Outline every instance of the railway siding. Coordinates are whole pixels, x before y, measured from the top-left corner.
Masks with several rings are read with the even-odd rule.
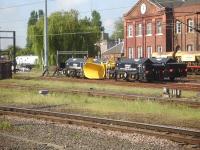
[[[178,142],[182,142],[186,144],[189,144],[196,145],[196,147],[200,147],[200,131],[198,130],[186,129],[178,128],[170,126],[157,125],[140,123],[136,122],[131,122],[116,120],[101,118],[93,117],[78,115],[62,113],[53,112],[37,110],[20,108],[14,107],[7,107],[1,106],[0,109],[2,114],[13,115],[25,116],[34,117],[42,119],[45,119],[58,122],[74,124],[82,125],[92,127],[102,128],[104,129],[115,130],[125,132],[138,132],[143,134],[152,135],[160,137],[165,138]]]
[[[48,88],[48,91],[52,93],[62,93],[79,94],[83,94],[91,96],[97,96],[106,97],[117,98],[127,100],[141,100],[154,101],[162,103],[171,103],[185,105],[190,106],[188,107],[199,108],[200,106],[200,102],[199,100],[194,98],[190,99],[186,98],[167,98],[161,97],[140,95],[136,94],[124,93],[109,92],[96,90],[93,89],[89,90],[79,89],[81,90],[75,89],[66,89],[64,90],[52,88]],[[34,87],[26,85],[7,84],[0,84],[0,87],[17,89],[20,90],[36,90],[38,91],[44,88],[40,87]]]

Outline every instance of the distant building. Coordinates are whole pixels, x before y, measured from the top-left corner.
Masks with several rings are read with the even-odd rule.
[[[119,41],[111,40],[110,41],[108,33],[106,33],[102,32],[100,43],[98,44],[100,48],[101,54],[102,57],[103,53],[104,53],[108,50],[114,46],[118,44]]]
[[[200,29],[200,0],[164,0],[139,0],[131,9],[129,12],[124,15],[124,53],[125,57],[132,58],[151,57],[153,52],[158,52],[158,53],[174,51],[177,47],[182,51],[200,51],[200,34],[196,29]]]
[[[114,46],[110,48],[106,51],[103,53],[102,54],[102,58],[108,59],[113,58],[116,60],[118,59],[116,58],[121,58],[123,54],[124,48],[124,42],[123,41],[119,41],[119,43],[118,43]]]
[[[17,55],[16,60],[17,65],[29,65],[33,66],[38,64],[39,57],[37,56],[18,56]]]

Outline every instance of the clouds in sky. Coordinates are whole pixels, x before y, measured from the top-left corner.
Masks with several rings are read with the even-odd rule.
[[[78,6],[81,6],[82,4],[89,3],[89,0],[56,0],[56,2],[58,6],[59,7],[63,9],[67,9],[74,8]]]
[[[114,30],[114,24],[115,20],[113,19],[105,19],[107,20],[103,20],[103,24],[104,26],[109,32]]]
[[[111,34],[114,28],[114,22],[120,17],[128,10],[127,8],[123,8],[124,6],[128,6],[132,7],[133,5],[137,0],[116,0],[104,0],[100,1],[96,0],[48,0],[48,15],[56,11],[63,11],[61,10],[67,11],[71,9],[75,9],[79,11],[80,15],[80,19],[81,18],[86,16],[91,17],[91,10],[96,10],[100,13],[102,22],[104,27],[105,27],[105,32],[107,32]],[[16,31],[17,41],[17,45],[24,47],[26,43],[26,38],[27,26],[28,18],[30,17],[30,13],[33,9],[34,10],[44,9],[44,2],[42,1],[38,3],[34,2],[37,0],[0,0],[0,8],[4,8],[8,7],[22,4],[27,3],[34,3],[36,4],[33,4],[20,7],[13,7],[8,9],[4,9],[0,10],[0,25],[1,29],[0,30],[14,30]],[[4,43],[1,39],[1,46],[6,44],[7,46],[6,39]],[[111,9],[114,8],[118,8],[119,6],[119,9]]]

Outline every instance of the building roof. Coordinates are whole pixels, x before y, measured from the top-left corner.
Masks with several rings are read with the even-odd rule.
[[[103,55],[114,54],[119,54],[123,52],[124,42],[120,42],[120,43],[112,47],[103,53]]]
[[[200,4],[200,0],[149,0],[152,2],[157,5],[157,6],[162,7],[174,8],[184,6],[195,4]]]
[[[166,8],[172,8],[172,9],[174,8],[187,6],[189,5],[200,4],[200,0],[147,0],[150,2],[155,5],[159,8],[161,9]],[[137,7],[141,0],[138,0],[138,1],[128,12],[124,14],[124,16],[128,16],[132,11],[134,9],[136,8],[134,7]]]

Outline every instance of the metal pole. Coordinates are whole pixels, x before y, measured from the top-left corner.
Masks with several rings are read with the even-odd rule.
[[[1,37],[0,39],[0,52],[1,50]],[[1,35],[0,34],[0,36],[1,36]]]
[[[45,0],[45,8],[44,23],[44,68],[45,70],[44,71],[48,73],[48,26],[47,11],[47,0]]]
[[[14,69],[14,73],[16,73],[16,33],[17,32],[13,31],[13,63]]]
[[[1,50],[1,38],[0,39],[0,52]],[[0,28],[1,30],[1,26]],[[0,36],[1,37],[1,34]]]

